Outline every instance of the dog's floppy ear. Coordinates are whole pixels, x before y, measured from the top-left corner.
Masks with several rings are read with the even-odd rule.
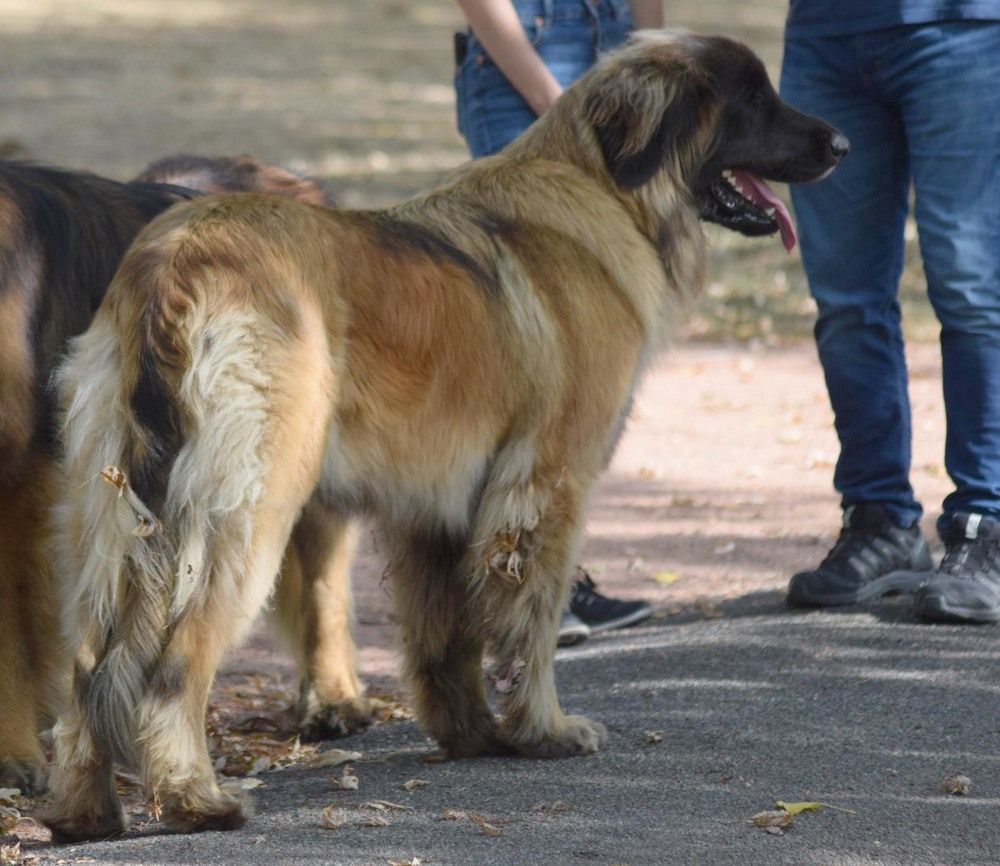
[[[706,80],[689,69],[677,68],[671,69],[651,63],[640,67],[618,67],[587,99],[585,111],[594,129],[610,175],[620,187],[634,189],[648,182],[668,159],[675,158],[684,163],[689,161],[691,149],[701,138],[714,104],[714,92]]]

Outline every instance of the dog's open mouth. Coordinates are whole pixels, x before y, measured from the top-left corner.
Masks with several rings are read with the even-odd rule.
[[[796,245],[796,236],[791,217],[786,207],[763,181],[749,172],[738,170],[726,170],[709,186],[709,201],[702,211],[703,218],[750,236],[765,235],[780,231],[784,247],[789,251]]]

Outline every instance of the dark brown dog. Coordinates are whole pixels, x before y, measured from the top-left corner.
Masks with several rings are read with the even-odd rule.
[[[20,162],[0,162],[0,600],[0,786],[12,785],[32,793],[43,786],[45,760],[38,733],[52,722],[65,693],[69,668],[61,634],[58,593],[51,570],[49,513],[57,489],[54,462],[57,437],[49,379],[69,339],[87,328],[129,243],[144,225],[171,205],[204,192],[253,192],[279,195],[314,204],[331,203],[317,184],[249,157],[217,159],[182,155],[155,162],[134,182],[123,184],[88,174]],[[346,627],[349,608],[344,557],[336,558],[329,545],[350,539],[347,525],[311,508],[297,528],[278,601],[279,616],[286,624],[303,671],[301,707],[306,733],[316,736],[353,730],[363,723],[369,709],[353,671],[353,648]],[[314,602],[317,581],[326,582],[319,610]]]

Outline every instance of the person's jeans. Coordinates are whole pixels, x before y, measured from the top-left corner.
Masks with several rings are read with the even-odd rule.
[[[957,489],[945,499],[944,510],[1000,515],[1000,22],[965,21],[902,27],[843,37],[786,39],[780,92],[788,102],[837,126],[850,138],[851,152],[827,180],[791,189],[805,268],[819,310],[815,334],[842,448],[833,479],[845,507],[860,502],[882,503],[901,525],[908,525],[922,513],[910,485],[911,423],[897,293],[903,261],[903,236],[911,179],[915,189],[915,214],[929,297],[940,322],[947,433],[945,465]]]
[[[565,88],[594,64],[599,54],[620,45],[633,27],[627,0],[514,0],[514,5],[528,38],[558,82]],[[479,157],[498,152],[536,120],[535,112],[513,87],[485,51],[478,39],[470,32],[462,37],[455,78],[458,128],[465,138],[472,157]]]

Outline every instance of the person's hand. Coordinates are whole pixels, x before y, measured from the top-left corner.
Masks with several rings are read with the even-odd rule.
[[[560,96],[562,88],[532,46],[527,37],[510,0],[457,0],[471,28],[492,59],[511,84],[539,116]]]

